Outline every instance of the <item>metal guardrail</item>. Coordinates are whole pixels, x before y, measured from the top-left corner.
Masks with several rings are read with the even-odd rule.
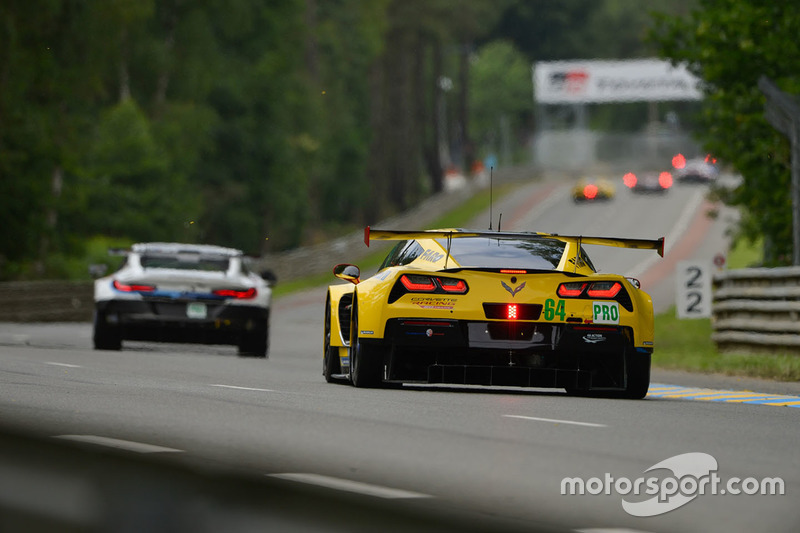
[[[91,321],[94,307],[93,298],[93,282],[45,281],[0,282],[0,322],[76,322]]]
[[[731,270],[717,273],[714,277],[712,320],[713,328],[712,339],[720,351],[764,351],[769,352],[800,353],[800,267],[782,267],[778,268],[755,268]]]

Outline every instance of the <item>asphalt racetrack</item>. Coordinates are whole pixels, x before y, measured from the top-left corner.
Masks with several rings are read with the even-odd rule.
[[[159,456],[167,464],[176,461],[250,473],[289,486],[310,486],[319,491],[306,510],[323,509],[332,529],[341,518],[360,511],[343,504],[340,513],[322,504],[338,492],[404,509],[434,510],[480,523],[484,519],[517,530],[686,532],[797,531],[800,526],[800,455],[797,450],[800,409],[789,405],[798,392],[792,385],[763,384],[765,393],[789,397],[784,406],[738,401],[700,401],[704,389],[758,388],[758,383],[654,372],[655,392],[642,401],[570,398],[562,390],[417,386],[375,390],[325,383],[322,374],[322,329],[324,288],[303,291],[276,300],[272,314],[271,347],[269,360],[239,359],[233,347],[125,342],[121,352],[93,351],[90,324],[0,324],[0,424],[43,439],[100,449],[113,448],[129,455]],[[663,197],[635,196],[620,187],[616,198],[605,203],[574,205],[567,184],[546,182],[523,187],[494,209],[503,212],[503,229],[638,238],[668,237],[664,259],[649,251],[594,247],[588,250],[599,270],[638,276],[660,311],[674,304],[674,264],[683,259],[708,260],[725,250],[724,212],[714,221],[704,215],[710,209],[701,186],[677,186]],[[0,483],[0,508],[16,505],[7,475]],[[783,494],[748,494],[779,485]],[[638,488],[658,487],[656,494],[633,493]],[[680,395],[679,386],[703,390]],[[226,531],[249,530],[227,522]]]

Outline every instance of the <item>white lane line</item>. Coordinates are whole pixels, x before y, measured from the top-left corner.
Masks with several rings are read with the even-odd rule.
[[[182,450],[143,443],[93,435],[60,435],[53,438],[93,444],[115,448],[122,449],[139,453],[165,453],[184,452]]]
[[[310,473],[279,473],[275,474],[266,474],[270,477],[294,481],[339,490],[367,495],[387,499],[398,499],[429,498],[433,496],[425,494],[386,487],[322,475]]]
[[[503,417],[521,419],[526,420],[548,422],[552,423],[561,424],[575,425],[589,427],[596,427],[600,428],[609,426],[602,424],[592,423],[575,421],[558,419],[553,419],[536,417],[517,415],[502,415]]]
[[[253,391],[262,392],[275,392],[275,390],[271,389],[256,388],[236,386],[231,385],[217,384],[211,384],[210,386],[214,387],[230,389],[239,390]]]
[[[45,364],[55,366],[70,368],[82,368],[82,366],[80,365],[71,364],[55,362],[45,362]]]

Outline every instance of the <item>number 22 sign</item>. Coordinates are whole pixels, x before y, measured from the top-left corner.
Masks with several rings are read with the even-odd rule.
[[[676,299],[677,315],[679,319],[690,318],[706,318],[711,316],[711,306],[712,302],[711,289],[711,268],[710,264],[698,262],[683,261],[678,263],[676,275]]]

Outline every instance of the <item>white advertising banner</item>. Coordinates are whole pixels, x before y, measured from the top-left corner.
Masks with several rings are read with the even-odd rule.
[[[585,60],[544,62],[536,62],[533,70],[535,101],[541,104],[598,103],[645,101],[702,100],[702,94],[698,87],[698,79],[686,70],[684,66],[673,67],[669,62],[656,59],[617,61]]]

